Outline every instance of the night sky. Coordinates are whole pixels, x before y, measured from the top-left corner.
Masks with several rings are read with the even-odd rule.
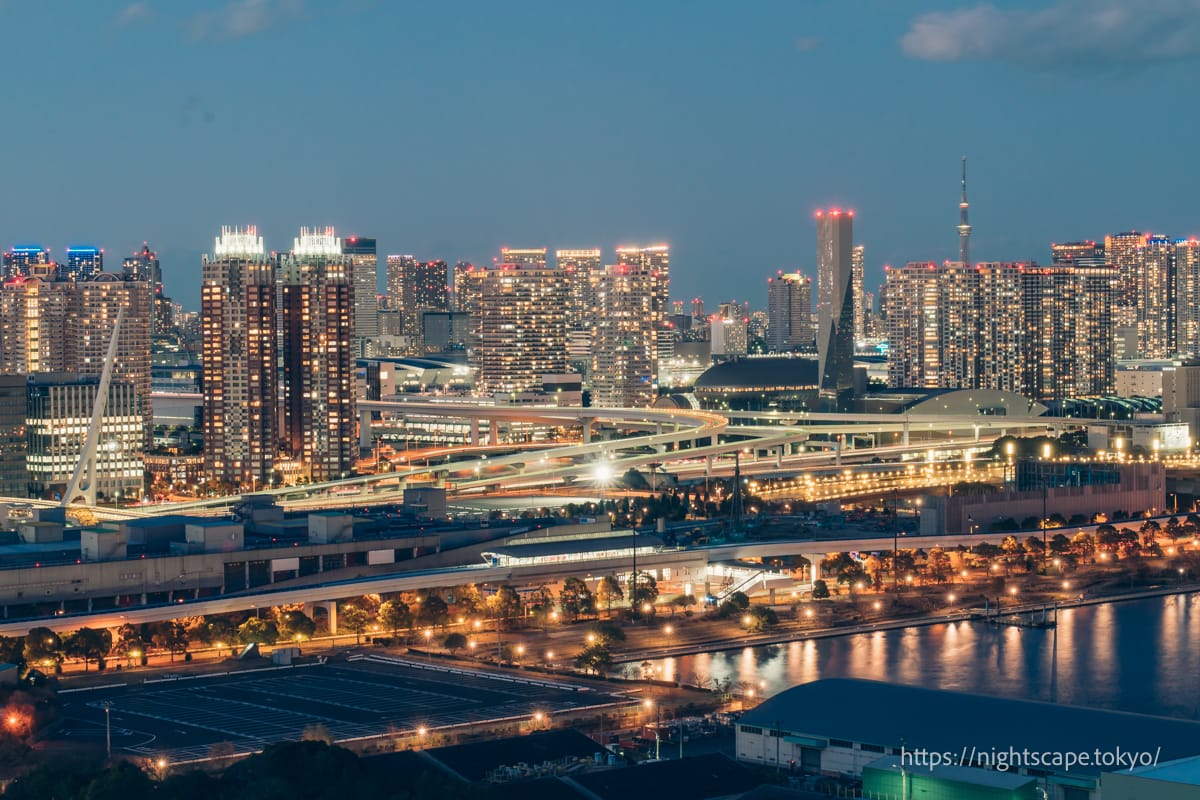
[[[427,3],[375,0],[246,0],[199,2],[76,0],[0,0],[0,30],[4,31],[0,246],[41,242],[61,257],[68,244],[99,244],[113,264],[145,239],[161,252],[168,293],[197,308],[201,259],[222,224],[257,224],[270,249],[287,249],[300,225],[335,225],[340,233],[377,236],[381,253],[488,263],[501,246],[602,247],[608,261],[616,244],[670,242],[674,298],[766,300],[765,278],[779,269],[814,269],[816,208],[854,208],[856,242],[866,245],[869,289],[879,284],[883,264],[955,257],[960,156],[969,156],[973,256],[979,260],[1048,259],[1049,243],[1137,228],[1179,236],[1200,233],[1196,212],[1200,0],[1070,0],[1000,3],[857,1],[555,0]]]

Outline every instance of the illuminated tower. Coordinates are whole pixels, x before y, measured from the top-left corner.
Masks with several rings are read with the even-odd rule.
[[[818,321],[817,340],[821,397],[824,408],[841,410],[846,407],[853,391],[854,315],[855,306],[851,276],[853,211],[817,211],[818,240],[817,245]]]
[[[314,481],[325,481],[347,476],[353,468],[357,455],[355,377],[355,312],[352,256],[345,254],[341,241],[330,227],[322,229],[302,228],[290,254],[282,254],[279,272],[282,332],[284,444],[292,456],[298,459],[304,472]]]
[[[851,265],[852,271],[852,287],[854,306],[854,341],[856,345],[866,339],[866,328],[865,323],[866,313],[864,285],[865,249],[862,245],[855,245],[852,251]]]
[[[417,262],[414,255],[387,255],[386,260],[386,284],[388,308],[392,310],[400,310],[402,300],[404,275],[411,265]]]
[[[240,228],[224,227],[211,255],[203,257],[201,311],[205,474],[212,480],[251,490],[269,485],[278,435],[276,424],[277,384],[276,325],[276,296],[273,264],[264,252],[262,239],[254,227]]]
[[[556,266],[567,273],[568,289],[567,320],[568,329],[572,331],[588,330],[592,328],[597,303],[594,293],[594,286],[604,271],[601,264],[601,250],[597,249],[565,250],[556,251]]]
[[[784,273],[780,270],[775,278],[768,278],[768,324],[767,343],[769,352],[783,352],[795,349],[809,352],[812,348],[814,339],[812,321],[812,295],[811,278],[800,273]]]
[[[506,247],[501,249],[501,263],[535,267],[547,267],[547,248],[510,248]]]
[[[1200,357],[1200,241],[1194,238],[1180,239],[1174,243],[1175,295],[1177,352],[1180,356],[1193,358]]]
[[[657,336],[661,323],[660,315],[654,309],[657,280],[653,271],[644,265],[607,265],[596,281],[597,310],[593,337],[592,402],[596,407],[637,407],[650,405],[655,401],[659,358]]]
[[[18,245],[3,253],[3,278],[36,276],[46,278],[54,278],[53,266],[50,260],[49,251],[39,245]]]
[[[565,271],[541,267],[507,264],[481,271],[479,282],[479,321],[472,328],[478,332],[477,345],[471,356],[472,364],[477,368],[476,389],[482,395],[514,395],[542,391],[544,375],[565,373],[568,367],[565,316],[567,281]]]
[[[960,209],[960,221],[957,227],[960,248],[959,261],[966,266],[970,266],[969,241],[972,229],[968,221],[968,214],[969,206],[967,198],[966,156],[962,156],[962,175]]]
[[[360,354],[365,352],[365,341],[379,336],[377,267],[378,263],[376,239],[353,236],[342,240],[343,254],[350,256],[354,289],[354,321],[355,335],[358,342],[357,349]]]
[[[92,246],[76,246],[68,248],[65,269],[60,268],[58,276],[62,279],[82,279],[103,271],[103,250]]]

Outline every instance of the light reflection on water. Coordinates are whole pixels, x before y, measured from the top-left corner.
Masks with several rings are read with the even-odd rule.
[[[667,679],[707,685],[730,681],[771,694],[791,686],[822,678],[855,677],[947,689],[1200,719],[1200,623],[1200,595],[1192,594],[1060,610],[1057,628],[1043,630],[958,622],[666,659],[653,663]]]

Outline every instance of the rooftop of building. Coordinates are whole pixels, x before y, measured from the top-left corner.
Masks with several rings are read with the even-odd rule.
[[[760,390],[765,389],[816,389],[818,365],[816,358],[796,357],[781,357],[745,358],[720,363],[708,369],[697,378],[694,385],[697,390],[732,389]]]
[[[1200,755],[1178,759],[1161,764],[1133,768],[1122,772],[1148,779],[1195,786],[1200,786]]]
[[[934,767],[919,767],[921,770],[940,780],[996,789],[1017,790],[1036,782],[1036,778],[1013,771],[1002,771],[977,767],[965,767],[954,765],[942,765]],[[901,756],[888,755],[871,762],[865,768],[899,773],[902,769],[911,769],[911,765],[901,763]]]
[[[583,537],[542,542],[535,541],[525,542],[511,542],[487,548],[486,553],[515,557],[539,557],[580,553],[599,552],[630,548],[634,540],[634,535],[629,533],[622,535],[591,537]],[[663,539],[652,534],[638,533],[636,537],[636,547],[641,548],[656,548],[663,546]]]
[[[526,765],[532,766],[569,759],[592,759],[595,753],[604,750],[600,744],[574,729],[560,729],[533,733],[529,735],[440,747],[427,751],[428,755],[451,772],[470,782],[482,781],[499,768]]]
[[[743,716],[739,725],[784,730],[787,734],[826,740],[834,739],[891,747],[921,748],[938,752],[961,752],[964,747],[975,748],[977,753],[1009,752],[1010,748],[1056,752],[1128,749],[1130,741],[1162,744],[1161,757],[1172,759],[1194,756],[1200,749],[1200,722],[967,693],[938,690],[858,679],[825,679],[798,685],[766,700]],[[1094,776],[1101,771],[1099,767],[1078,766],[1071,771]]]

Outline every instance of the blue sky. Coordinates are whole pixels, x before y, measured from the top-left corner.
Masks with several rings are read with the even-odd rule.
[[[486,262],[503,246],[603,247],[608,258],[617,243],[671,242],[673,297],[765,301],[765,278],[779,269],[813,269],[816,208],[836,205],[857,210],[855,240],[867,247],[868,285],[879,283],[882,264],[955,256],[959,157],[969,157],[975,259],[1048,259],[1048,243],[1136,228],[1176,235],[1200,234],[1195,212],[1197,106],[1193,93],[1200,70],[1200,0],[1051,0],[1041,3],[839,1],[570,0],[428,3],[375,0],[0,0],[6,59],[0,78],[7,113],[1,145],[0,246],[39,241],[60,253],[71,243],[98,243],[114,261],[146,239],[161,252],[168,292],[192,308],[198,303],[199,259],[222,224],[257,224],[270,249],[286,249],[300,225],[335,225],[340,232],[376,236],[382,253]]]

